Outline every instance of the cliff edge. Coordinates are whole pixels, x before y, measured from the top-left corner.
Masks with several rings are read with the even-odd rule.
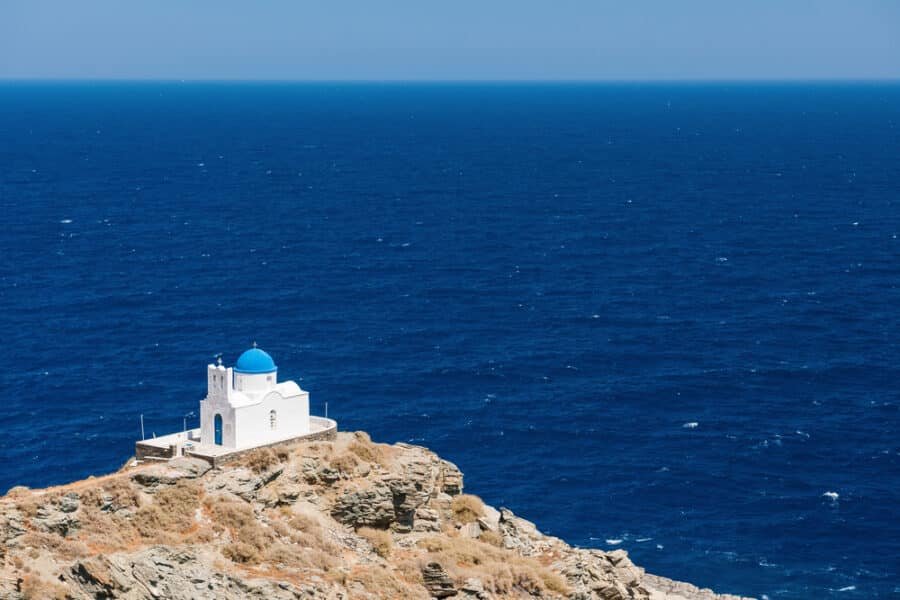
[[[7,599],[292,599],[474,599],[537,598],[581,600],[738,600],[738,596],[722,595],[646,573],[630,561],[626,552],[574,548],[559,539],[541,534],[535,526],[504,508],[496,509],[463,492],[463,476],[454,464],[419,446],[374,444],[365,433],[340,433],[335,441],[287,445],[250,452],[235,463],[214,470],[203,460],[188,458],[126,467],[114,474],[41,490],[14,487],[0,502],[0,597]]]

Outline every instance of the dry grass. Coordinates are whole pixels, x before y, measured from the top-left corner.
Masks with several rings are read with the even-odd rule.
[[[361,460],[366,463],[384,465],[386,457],[381,447],[371,441],[369,435],[364,432],[354,432],[354,439],[348,446],[348,451],[354,454]]]
[[[30,548],[34,549],[45,550],[57,557],[71,561],[89,556],[91,553],[84,543],[68,538],[64,538],[57,534],[35,531],[31,531],[22,536],[20,544],[22,549]]]
[[[102,485],[86,489],[81,495],[81,505],[78,516],[82,526],[76,536],[96,551],[116,551],[126,549],[139,541],[139,523],[146,527],[155,517],[156,510],[147,508],[144,512],[138,511],[134,513],[135,519],[131,519],[132,512],[141,507],[141,495],[132,485],[128,477],[117,477],[105,481]]]
[[[347,582],[354,582],[363,588],[359,592],[354,585],[348,586],[351,599],[367,599],[376,598],[390,600],[401,598],[409,600],[420,599],[427,600],[430,596],[424,588],[418,585],[410,585],[397,577],[396,573],[380,565],[374,565],[363,567],[358,567],[346,576]]]
[[[465,494],[461,494],[453,497],[451,504],[451,510],[455,519],[459,522],[464,524],[474,522],[484,515],[484,505],[481,499],[476,496]]]
[[[565,596],[568,592],[568,588],[563,578],[533,558],[522,557],[480,541],[462,537],[432,536],[423,540],[420,544],[428,553],[420,565],[423,566],[429,562],[439,562],[459,584],[469,577],[478,577],[488,590],[499,595],[526,595],[541,596],[550,593]]]
[[[222,554],[227,558],[233,562],[243,564],[255,564],[260,562],[261,556],[259,549],[255,546],[241,541],[237,541],[225,546],[222,550]]]
[[[393,544],[393,539],[388,531],[369,527],[362,527],[356,531],[362,537],[372,545],[374,552],[383,558],[389,557]]]
[[[350,452],[345,452],[333,457],[328,461],[331,467],[342,474],[351,475],[355,473],[356,469],[359,464],[359,460],[355,454]]]
[[[83,507],[101,507],[108,504],[108,509],[113,511],[121,509],[138,507],[140,503],[140,494],[133,486],[128,478],[123,476],[109,479],[98,486],[89,488],[81,494],[81,502]]]
[[[153,503],[141,506],[134,515],[133,524],[140,536],[147,541],[153,540],[168,543],[172,543],[177,540],[177,536],[186,534],[195,525],[194,514],[200,503],[200,486],[195,482],[182,479],[174,485],[161,489],[155,494]]]
[[[237,547],[224,553],[237,562],[247,562],[251,563],[264,562],[278,569],[292,569],[301,573],[318,571],[330,577],[341,567],[341,548],[329,540],[327,531],[323,528],[321,522],[313,515],[295,511],[290,508],[283,506],[265,513],[265,517],[268,527],[263,529],[270,539],[262,547],[257,543],[250,543],[257,550],[255,554],[245,547]],[[249,525],[242,517],[237,523],[239,527],[238,535],[244,536]]]
[[[128,516],[105,513],[95,506],[84,506],[79,513],[81,527],[77,534],[77,539],[83,542],[95,552],[113,552],[130,548],[141,541],[135,526]]]
[[[242,463],[256,473],[260,473],[266,471],[279,464],[287,461],[290,457],[290,453],[288,449],[284,448],[261,448],[261,449],[248,453],[245,457]]]
[[[317,533],[321,528],[317,520],[309,515],[303,514],[296,514],[289,517],[288,524],[294,529],[302,532],[311,533]]]
[[[274,533],[260,524],[251,506],[244,501],[234,500],[221,496],[206,500],[205,505],[210,513],[215,526],[220,530],[227,530],[231,533],[232,542],[222,550],[222,554],[234,562],[254,564],[260,561],[266,548],[270,545],[274,537]]]
[[[37,514],[38,510],[44,506],[53,504],[58,502],[62,494],[47,494],[42,496],[31,492],[22,492],[16,500],[16,505],[24,516],[30,518],[34,518]]]
[[[66,600],[72,597],[69,593],[68,588],[60,583],[53,581],[44,579],[32,574],[24,577],[20,585],[20,591],[25,600]]]
[[[481,533],[478,539],[481,541],[491,545],[498,548],[503,548],[503,536],[497,532],[490,530],[486,530]]]

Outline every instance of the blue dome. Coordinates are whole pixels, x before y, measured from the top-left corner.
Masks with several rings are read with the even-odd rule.
[[[271,356],[261,349],[254,347],[242,353],[238,359],[234,369],[236,373],[253,374],[258,374],[274,372],[277,368]]]

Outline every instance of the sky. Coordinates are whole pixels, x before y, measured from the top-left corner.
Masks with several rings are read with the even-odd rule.
[[[900,79],[900,0],[516,0],[19,0],[0,0],[0,79],[373,80],[727,80]]]

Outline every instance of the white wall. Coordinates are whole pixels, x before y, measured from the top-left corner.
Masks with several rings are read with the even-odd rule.
[[[216,414],[221,414],[223,422],[223,430],[222,445],[228,447],[237,447],[235,434],[236,432],[235,421],[236,410],[224,399],[208,398],[200,402],[201,430],[201,443],[213,445],[215,441],[214,428],[214,418]]]
[[[239,391],[252,392],[259,392],[267,390],[274,386],[277,382],[277,372],[270,372],[272,373],[257,374],[234,373],[234,388]]]
[[[307,392],[285,398],[276,392],[271,392],[260,403],[237,408],[235,417],[237,430],[236,447],[243,448],[310,433],[309,415],[309,396]],[[277,422],[274,431],[270,426],[270,410],[276,410]]]

